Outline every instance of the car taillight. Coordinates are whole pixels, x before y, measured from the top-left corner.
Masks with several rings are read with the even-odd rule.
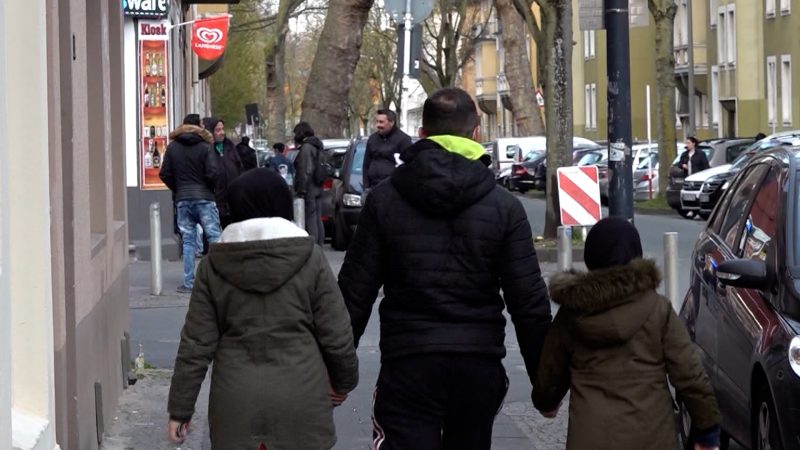
[[[331,190],[333,186],[333,179],[329,178],[330,179],[326,179],[322,185],[322,189],[328,191],[326,190]]]
[[[651,175],[649,173],[645,173],[641,178],[640,181],[647,181],[651,180]]]
[[[527,171],[525,167],[521,166],[515,166],[517,165],[513,166],[513,171],[514,175],[523,175],[527,173]]]

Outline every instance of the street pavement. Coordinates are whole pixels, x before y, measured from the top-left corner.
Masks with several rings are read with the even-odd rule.
[[[138,354],[140,346],[149,365],[156,368],[147,372],[147,376],[123,394],[117,417],[106,438],[103,448],[110,450],[147,449],[210,449],[205,413],[207,406],[207,379],[197,405],[197,412],[189,440],[181,447],[170,446],[165,442],[166,404],[170,376],[176,354],[189,297],[175,292],[182,279],[182,264],[178,261],[163,263],[163,294],[157,297],[151,296],[149,291],[150,263],[130,261],[130,327],[132,355]],[[509,391],[495,424],[492,448],[500,450],[557,450],[565,447],[568,401],[564,404],[558,417],[552,420],[542,418],[530,405],[530,384],[512,327],[509,322],[507,337],[508,354],[504,362],[510,381]],[[376,307],[358,350],[360,365],[360,383],[345,404],[335,411],[338,440],[335,450],[369,449],[371,441],[371,413],[372,393],[380,366],[377,302]],[[636,220],[646,255],[661,262],[663,258],[663,233],[674,230],[679,233],[680,267],[687,268],[694,240],[702,228],[702,222],[669,217],[639,215]],[[541,234],[544,227],[544,200],[520,197],[528,214],[534,236]],[[326,249],[326,255],[335,273],[340,269],[345,254]],[[541,263],[546,278],[557,269],[553,263]],[[682,290],[688,285],[688,271],[681,279]]]

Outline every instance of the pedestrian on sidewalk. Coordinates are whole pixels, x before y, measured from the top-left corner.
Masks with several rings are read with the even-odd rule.
[[[195,255],[203,250],[197,246],[197,224],[201,225],[209,242],[217,242],[220,234],[220,219],[215,201],[214,190],[217,174],[217,165],[211,146],[215,143],[212,134],[200,126],[200,117],[196,114],[188,114],[184,120],[183,124],[170,134],[171,142],[167,148],[160,171],[160,178],[172,192],[177,214],[177,223],[181,236],[184,279],[183,284],[178,287],[178,292],[188,293],[192,291],[195,275]]]
[[[234,223],[223,231],[220,243],[212,245],[208,256],[200,263],[197,280],[183,329],[169,395],[169,439],[176,444],[183,442],[208,365],[213,362],[208,415],[212,448],[219,450],[258,449],[262,444],[268,449],[293,450],[328,450],[336,443],[333,410],[358,383],[358,366],[348,314],[334,276],[322,250],[307,233],[291,222],[293,212],[291,191],[281,177],[268,168],[249,170],[230,185],[230,206]]]
[[[389,180],[374,187],[365,204],[338,279],[349,311],[357,344],[364,332],[381,286],[386,294],[380,305],[381,365],[374,400],[374,445],[381,450],[433,449],[484,450],[490,449],[493,424],[508,389],[508,379],[501,361],[506,354],[504,306],[509,310],[529,376],[535,376],[544,337],[551,321],[550,304],[533,245],[530,225],[520,200],[496,184],[493,175],[481,158],[485,153],[483,147],[472,139],[480,126],[477,109],[469,94],[460,89],[448,88],[435,92],[424,102],[421,140],[403,151],[404,164],[395,169]]]
[[[287,156],[288,149],[284,143],[278,142],[272,146],[274,154],[269,160],[269,167],[281,176],[289,186],[294,186],[294,176],[295,170],[291,160]]]
[[[244,166],[234,143],[226,136],[224,122],[220,119],[211,117],[204,119],[204,124],[206,128],[214,137],[214,154],[217,158],[218,172],[215,189],[215,198],[220,217],[220,223],[223,231],[232,221],[228,204],[229,202],[228,189],[230,185],[240,174],[244,172]]]
[[[642,259],[642,247],[637,229],[624,218],[610,217],[600,221],[591,229],[585,244],[585,263],[589,271],[558,274],[550,280],[551,297],[560,307],[546,340],[532,398],[535,407],[548,417],[554,417],[566,392],[571,391],[567,450],[666,449],[677,449],[677,433],[669,381],[691,416],[693,449],[718,449],[720,438],[720,415],[711,385],[685,327],[673,310],[670,301],[655,292],[662,278],[654,262]]]
[[[243,136],[239,144],[236,145],[236,149],[241,162],[242,162],[242,172],[252,169],[257,168],[258,164],[256,152],[250,145],[250,138],[247,136]]]
[[[375,123],[376,131],[368,138],[363,162],[364,188],[369,189],[375,186],[382,181],[389,178],[395,169],[397,164],[395,155],[399,155],[404,150],[412,144],[411,137],[397,127],[397,116],[395,112],[389,109],[379,109],[375,116]]]
[[[324,147],[322,141],[315,136],[313,128],[306,122],[300,122],[293,128],[294,140],[299,152],[294,162],[295,170],[294,187],[296,196],[304,199],[305,207],[305,225],[308,232],[320,246],[324,245],[325,234],[321,216],[321,206],[322,185],[325,180],[325,176],[321,167],[320,160]]]

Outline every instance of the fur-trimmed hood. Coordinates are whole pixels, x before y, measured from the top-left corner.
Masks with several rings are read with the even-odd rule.
[[[584,341],[600,345],[616,344],[627,341],[634,333],[640,329],[650,315],[660,297],[655,291],[661,280],[661,275],[654,261],[638,259],[627,265],[587,272],[573,272],[557,274],[551,280],[549,288],[552,300],[561,306],[571,318],[573,331]]]
[[[214,144],[214,136],[203,127],[187,124],[183,124],[171,132],[169,136],[171,140],[176,140],[187,145],[192,145],[197,143],[200,141],[204,141],[212,145]]]

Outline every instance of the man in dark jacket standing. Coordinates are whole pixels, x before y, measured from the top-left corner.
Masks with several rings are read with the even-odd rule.
[[[710,166],[707,156],[704,151],[697,149],[698,139],[693,136],[689,136],[685,142],[686,150],[681,156],[677,165],[683,172],[684,177],[706,170],[711,167]]]
[[[318,245],[323,246],[325,237],[324,228],[321,217],[321,201],[323,176],[320,172],[320,153],[324,151],[324,145],[315,135],[312,127],[306,122],[299,122],[294,129],[294,140],[299,152],[294,162],[295,169],[294,188],[296,196],[304,199],[305,213],[305,222],[306,230]]]
[[[364,188],[372,188],[392,174],[397,164],[394,154],[399,154],[412,143],[410,137],[396,126],[396,115],[393,110],[381,109],[376,113],[376,132],[371,135],[367,142],[363,163],[364,183]]]
[[[227,138],[225,131],[224,123],[221,119],[213,118],[206,118],[204,124],[207,130],[213,134],[214,141],[213,146],[217,160],[218,170],[215,189],[215,198],[219,212],[221,226],[223,230],[232,222],[228,205],[228,200],[227,193],[229,185],[244,171],[243,165],[235,145],[231,140]]]
[[[395,170],[389,181],[376,186],[368,197],[338,279],[350,315],[356,345],[364,332],[381,286],[386,294],[380,305],[381,334],[380,343],[382,365],[377,384],[374,409],[374,440],[381,450],[442,448],[486,450],[490,448],[493,422],[505,396],[508,382],[501,360],[506,355],[504,307],[508,308],[530,379],[535,378],[544,337],[551,321],[550,304],[533,245],[530,226],[520,201],[496,184],[492,173],[480,159],[485,153],[483,147],[472,139],[480,122],[475,105],[466,91],[449,87],[433,94],[424,102],[422,140],[403,151],[403,164]]]
[[[164,156],[160,173],[160,178],[173,193],[173,198],[176,203],[178,227],[181,234],[184,271],[184,281],[177,291],[185,293],[191,292],[195,276],[194,267],[196,254],[203,249],[197,249],[197,225],[200,224],[210,243],[218,241],[221,232],[219,214],[215,201],[214,190],[217,173],[216,161],[211,148],[214,142],[213,135],[200,126],[200,117],[196,114],[189,114],[184,120],[184,124],[170,134],[171,141]]]

